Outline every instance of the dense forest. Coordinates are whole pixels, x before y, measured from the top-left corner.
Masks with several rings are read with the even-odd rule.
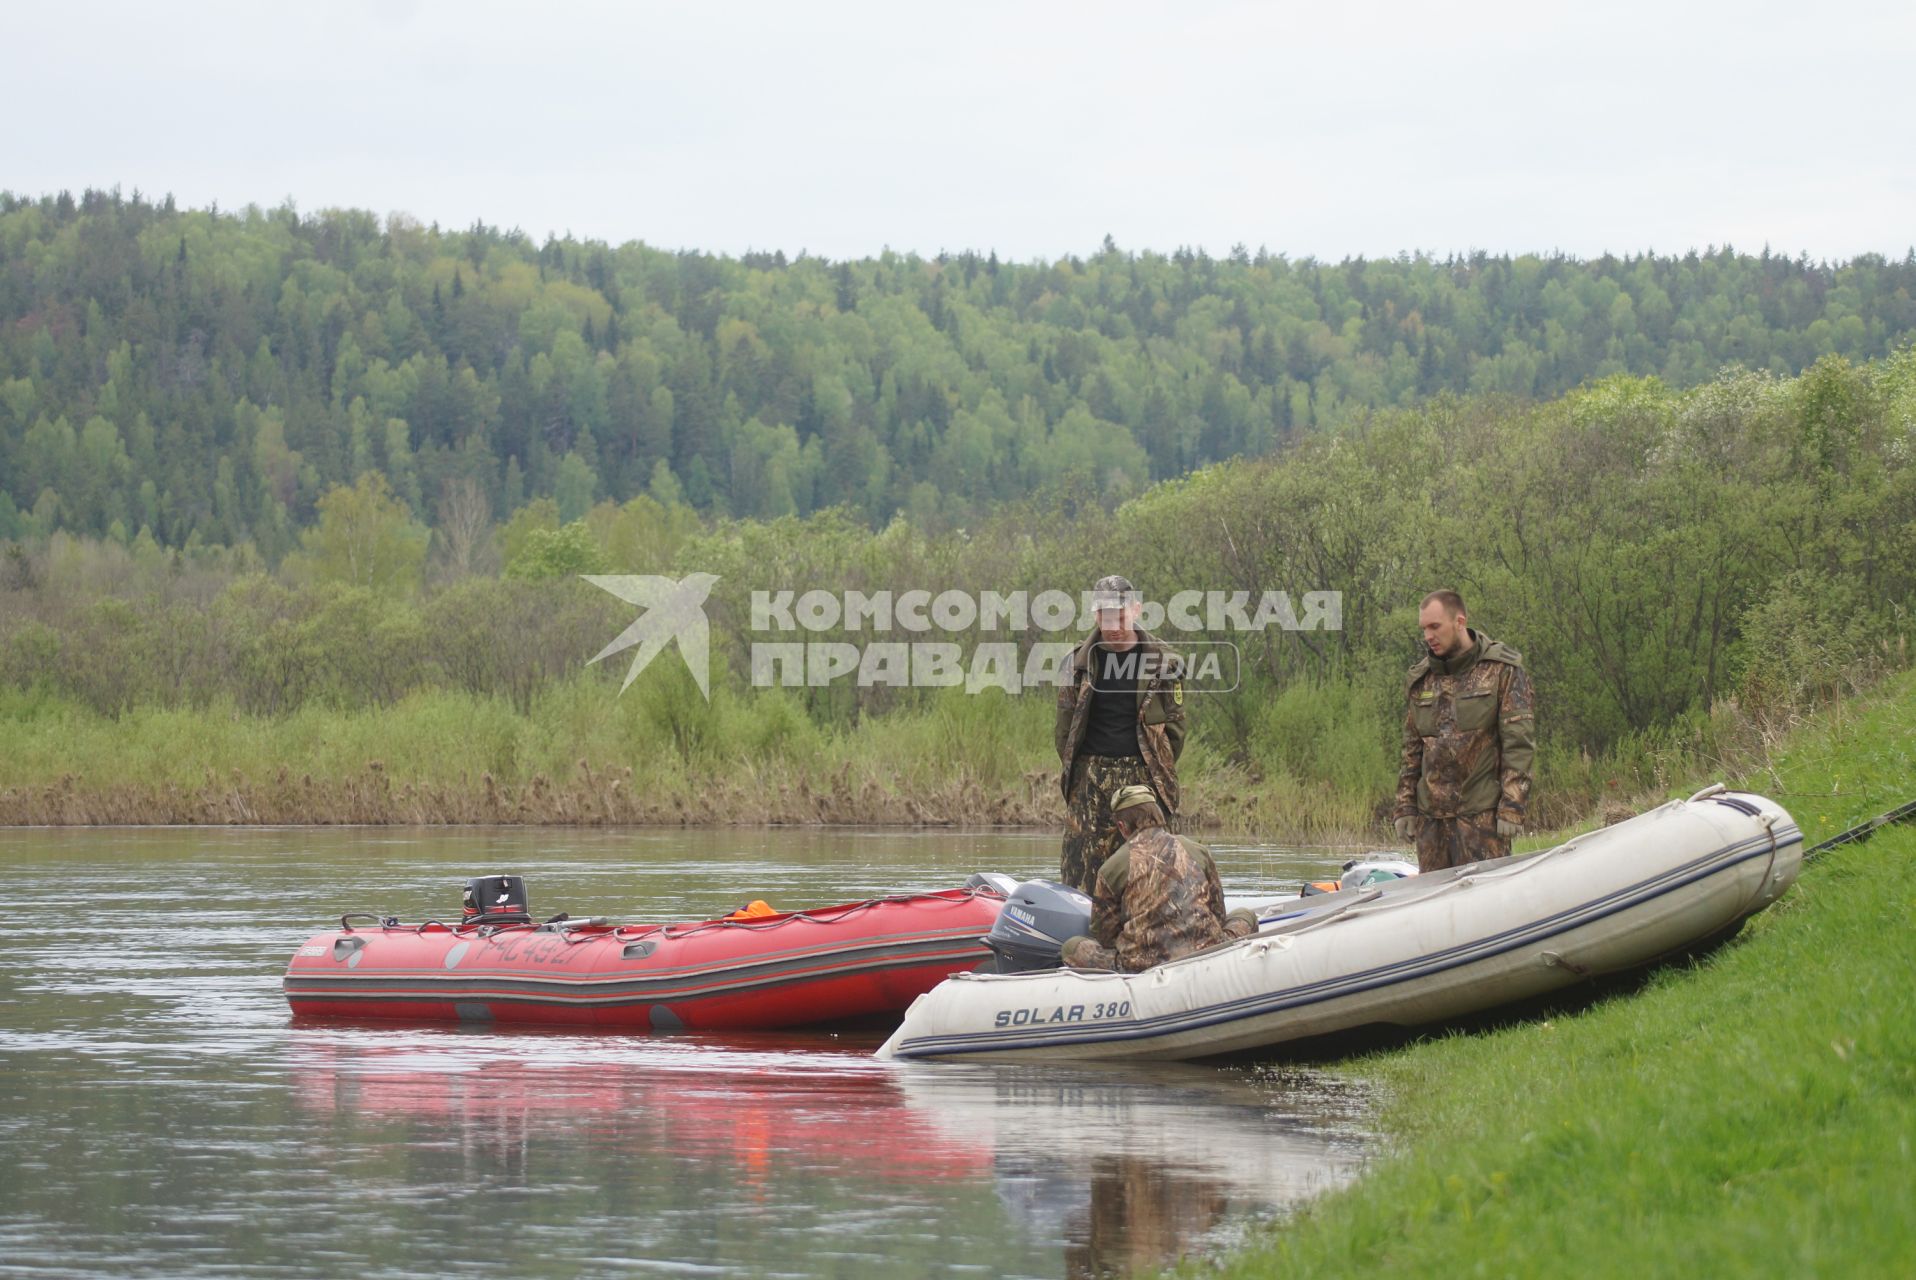
[[[1669,257],[1422,256],[1331,264],[1267,254],[1131,253],[1107,242],[1091,256],[1021,265],[974,253],[837,262],[778,253],[729,257],[528,236],[479,224],[459,232],[354,210],[186,210],[117,191],[30,198],[0,193],[0,538],[41,539],[57,530],[165,546],[249,544],[271,566],[297,547],[329,492],[374,472],[424,525],[475,524],[550,497],[563,523],[641,494],[712,517],[774,519],[841,505],[874,528],[901,513],[927,531],[973,524],[1002,502],[1066,492],[1113,504],[1165,479],[1450,392],[1546,400],[1613,374],[1650,375],[1675,388],[1704,384],[1726,364],[1791,377],[1827,353],[1862,361],[1883,356],[1916,327],[1916,254],[1835,264],[1724,249]]]

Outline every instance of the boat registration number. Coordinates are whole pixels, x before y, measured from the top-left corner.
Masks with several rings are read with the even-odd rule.
[[[1001,1010],[996,1015],[994,1025],[998,1028],[1065,1023],[1078,1023],[1107,1019],[1130,1017],[1132,1012],[1130,1000],[1054,1006],[1048,1010],[1042,1007]]]

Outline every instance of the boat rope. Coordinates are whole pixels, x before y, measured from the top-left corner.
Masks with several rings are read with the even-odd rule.
[[[1803,856],[1806,861],[1834,848],[1847,844],[1866,841],[1884,826],[1916,818],[1916,800],[1912,800],[1845,831],[1807,850]]]

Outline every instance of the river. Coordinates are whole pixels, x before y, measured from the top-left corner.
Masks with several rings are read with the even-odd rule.
[[[877,1032],[654,1036],[292,1024],[279,982],[292,950],[350,909],[418,919],[456,915],[464,877],[507,870],[527,877],[534,913],[644,920],[709,918],[757,897],[786,908],[959,884],[973,869],[1056,875],[1056,837],[1042,833],[811,829],[130,829],[0,830],[6,909],[0,982],[0,1275],[415,1277],[455,1275],[1109,1276],[1227,1249],[1254,1227],[1355,1176],[1369,1148],[1362,1087],[1300,1068],[1201,1065],[1117,1068],[874,1062]],[[1296,852],[1225,839],[1211,842],[1230,893],[1277,895],[1334,866],[1328,852]]]

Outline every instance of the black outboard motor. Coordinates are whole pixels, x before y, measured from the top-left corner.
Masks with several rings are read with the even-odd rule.
[[[531,919],[529,897],[522,877],[510,874],[470,878],[466,883],[463,896],[463,924],[481,924],[528,923]]]
[[[981,940],[994,953],[996,973],[1014,973],[1053,969],[1062,966],[1061,948],[1066,939],[1089,932],[1092,902],[1088,896],[1064,884],[1038,879],[1017,886],[1008,897],[988,935]]]

